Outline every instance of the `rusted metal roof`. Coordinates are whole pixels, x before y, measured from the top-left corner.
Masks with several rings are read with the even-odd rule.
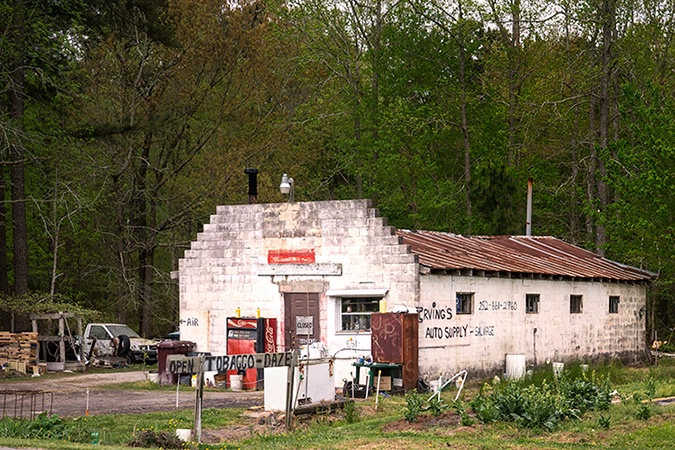
[[[421,265],[433,271],[439,271],[480,274],[488,276],[534,276],[557,277],[624,282],[644,282],[656,278],[656,274],[608,260],[593,253],[550,236],[464,236],[448,233],[429,231],[396,230],[396,234],[402,238],[404,244],[409,245],[412,253],[416,254]]]

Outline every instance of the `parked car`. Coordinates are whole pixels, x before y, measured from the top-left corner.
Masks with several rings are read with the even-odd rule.
[[[180,332],[178,331],[168,333],[165,337],[165,340],[180,340]]]
[[[84,337],[84,353],[86,358],[100,356],[104,357],[111,356],[126,358],[129,363],[139,363],[144,362],[148,364],[154,364],[158,361],[156,342],[151,340],[145,339],[140,336],[131,328],[127,325],[123,324],[103,323],[91,323],[86,326]]]

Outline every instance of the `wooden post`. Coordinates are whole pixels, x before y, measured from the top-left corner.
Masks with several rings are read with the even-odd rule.
[[[204,355],[200,355],[199,362],[199,369],[197,373],[196,399],[195,406],[195,412],[194,435],[198,444],[201,442],[202,420],[201,421],[202,411],[203,390],[204,378],[204,372],[203,368],[204,364]]]
[[[294,407],[293,406],[294,400],[293,395],[294,383],[295,367],[296,359],[295,350],[291,350],[291,363],[288,368],[287,389],[286,406],[286,410],[285,425],[287,430],[290,430],[292,426],[292,416]]]
[[[65,319],[62,313],[59,313],[58,323],[59,331],[59,344],[60,360],[64,365],[65,370],[66,359],[65,340]]]

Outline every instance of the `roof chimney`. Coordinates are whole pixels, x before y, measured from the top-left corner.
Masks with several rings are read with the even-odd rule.
[[[532,198],[533,182],[532,178],[528,178],[527,191],[527,207],[526,230],[526,236],[531,236],[532,226]]]
[[[248,193],[249,197],[248,204],[256,204],[257,200],[257,175],[260,171],[256,168],[245,168],[244,172],[248,175]]]

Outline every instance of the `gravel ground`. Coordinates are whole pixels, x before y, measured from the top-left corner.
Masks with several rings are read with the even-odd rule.
[[[49,374],[43,377],[11,379],[0,382],[0,417],[4,416],[13,417],[21,414],[25,417],[33,412],[48,411],[63,417],[73,417],[91,415],[118,414],[133,414],[195,408],[195,390],[189,386],[179,386],[178,395],[175,390],[135,390],[115,388],[115,384],[146,380],[148,373],[141,371],[111,371],[80,374]],[[204,390],[203,408],[251,407],[263,405],[263,393],[259,391],[245,391],[239,392]]]

